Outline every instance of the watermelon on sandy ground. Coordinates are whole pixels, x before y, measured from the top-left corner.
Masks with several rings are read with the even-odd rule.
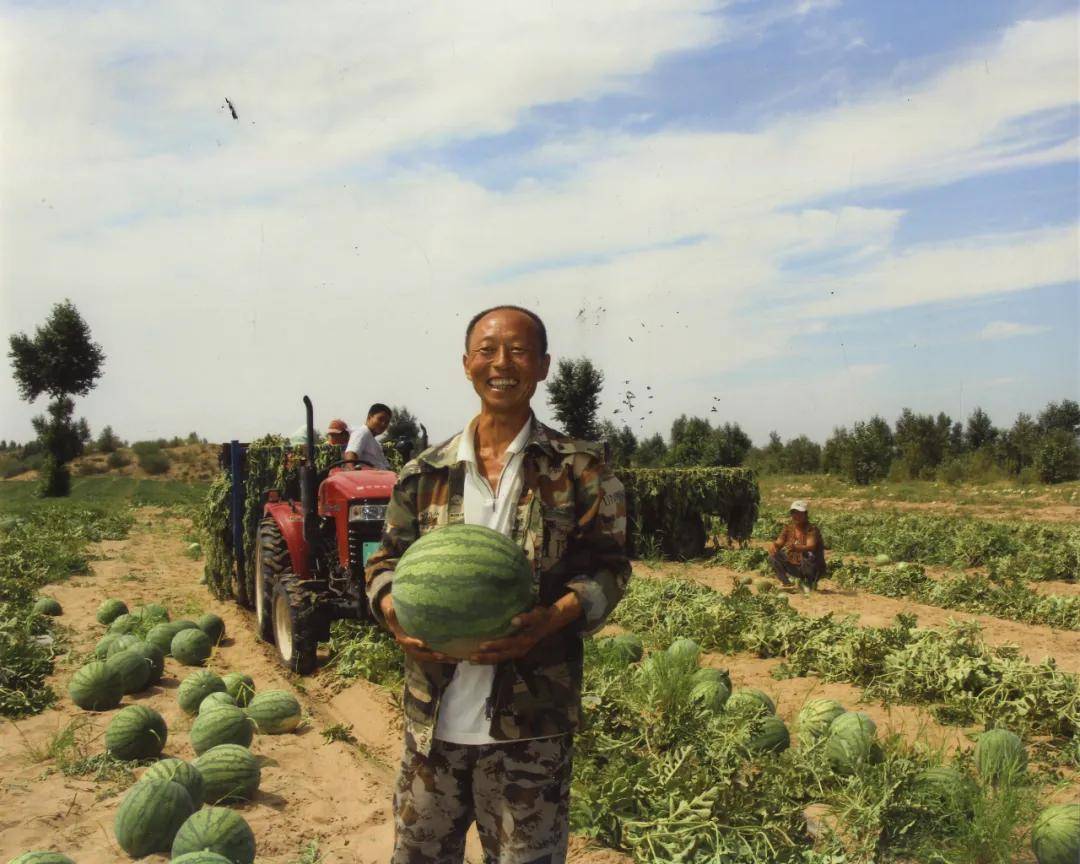
[[[202,669],[194,672],[182,680],[177,691],[177,699],[182,710],[189,715],[195,715],[204,699],[213,692],[225,692],[226,688],[223,679],[215,673],[209,670]]]
[[[139,782],[150,780],[164,780],[178,783],[186,789],[196,810],[200,808],[205,800],[205,781],[202,773],[194,764],[175,758],[164,758],[154,763],[139,777]]]
[[[93,661],[78,669],[69,683],[68,692],[73,701],[78,707],[92,711],[101,711],[110,710],[119,704],[123,695],[123,683],[118,673],[101,661]]]
[[[237,705],[246,706],[254,695],[255,687],[252,677],[244,673],[236,672],[231,672],[223,676],[226,691],[235,701]]]
[[[174,860],[187,853],[206,850],[218,853],[234,864],[253,864],[256,852],[255,837],[250,827],[238,812],[222,807],[206,807],[189,817],[177,833],[172,845],[171,856]]]
[[[169,851],[180,828],[195,810],[192,800],[183,786],[174,782],[163,780],[149,780],[136,783],[130,788],[117,810],[114,822],[114,829],[117,841],[123,850],[135,859],[152,853]]]
[[[72,859],[62,853],[49,851],[30,851],[21,854],[9,861],[8,864],[75,864]]]
[[[470,657],[481,643],[506,635],[513,630],[511,620],[517,615],[532,608],[535,602],[532,568],[520,546],[501,533],[480,525],[453,524],[425,533],[408,548],[397,563],[391,590],[397,619],[405,632],[424,641],[434,650],[460,658]]]
[[[243,710],[237,707],[224,705],[212,710],[199,713],[190,730],[190,741],[195,752],[200,755],[212,748],[224,744],[235,744],[247,747],[252,741],[254,730],[252,721]]]
[[[117,598],[108,598],[99,605],[96,615],[98,622],[104,625],[108,626],[118,617],[122,614],[128,613],[128,608],[124,601]]]
[[[140,704],[127,706],[119,711],[110,721],[105,734],[105,748],[108,753],[118,759],[126,761],[156,757],[161,753],[167,739],[167,729],[165,721],[159,713],[153,709]]]
[[[254,721],[258,732],[265,734],[281,734],[293,731],[299,724],[302,718],[302,710],[298,701],[289,691],[273,690],[260,693],[253,697],[246,709],[247,715]]]
[[[209,749],[197,758],[194,763],[205,784],[205,801],[210,804],[253,799],[260,783],[261,771],[258,761],[248,748],[235,744],[224,744]]]

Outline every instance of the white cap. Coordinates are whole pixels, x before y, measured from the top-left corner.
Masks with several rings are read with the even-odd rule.
[[[805,513],[808,511],[807,501],[799,499],[792,502],[789,508],[789,511],[797,511]]]

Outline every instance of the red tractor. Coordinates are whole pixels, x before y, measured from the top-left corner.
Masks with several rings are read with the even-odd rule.
[[[380,541],[387,507],[397,474],[362,463],[356,470],[347,470],[342,460],[316,471],[312,401],[304,396],[307,424],[304,460],[299,469],[299,490],[268,490],[255,542],[254,581],[247,599],[254,606],[259,637],[275,645],[282,665],[303,675],[315,667],[317,643],[329,639],[330,624],[334,619],[364,617],[368,614],[364,584],[363,566]]]

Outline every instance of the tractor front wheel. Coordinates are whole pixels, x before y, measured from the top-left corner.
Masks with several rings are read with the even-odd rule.
[[[287,668],[302,675],[308,674],[314,670],[316,664],[317,630],[315,619],[315,609],[296,577],[290,574],[277,578],[273,591],[272,619],[275,645],[280,662]]]
[[[255,581],[253,593],[257,634],[264,642],[274,642],[274,634],[272,606],[274,587],[280,577],[291,570],[287,545],[276,521],[271,517],[265,517],[259,525],[255,548]]]

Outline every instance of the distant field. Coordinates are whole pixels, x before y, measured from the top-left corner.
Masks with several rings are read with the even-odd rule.
[[[209,482],[189,482],[170,480],[153,480],[124,477],[78,477],[73,479],[71,495],[68,502],[108,509],[126,506],[166,506],[198,504],[202,501],[209,486]],[[55,503],[36,497],[37,483],[28,481],[9,481],[0,483],[0,513],[16,513],[40,506],[49,506]]]

